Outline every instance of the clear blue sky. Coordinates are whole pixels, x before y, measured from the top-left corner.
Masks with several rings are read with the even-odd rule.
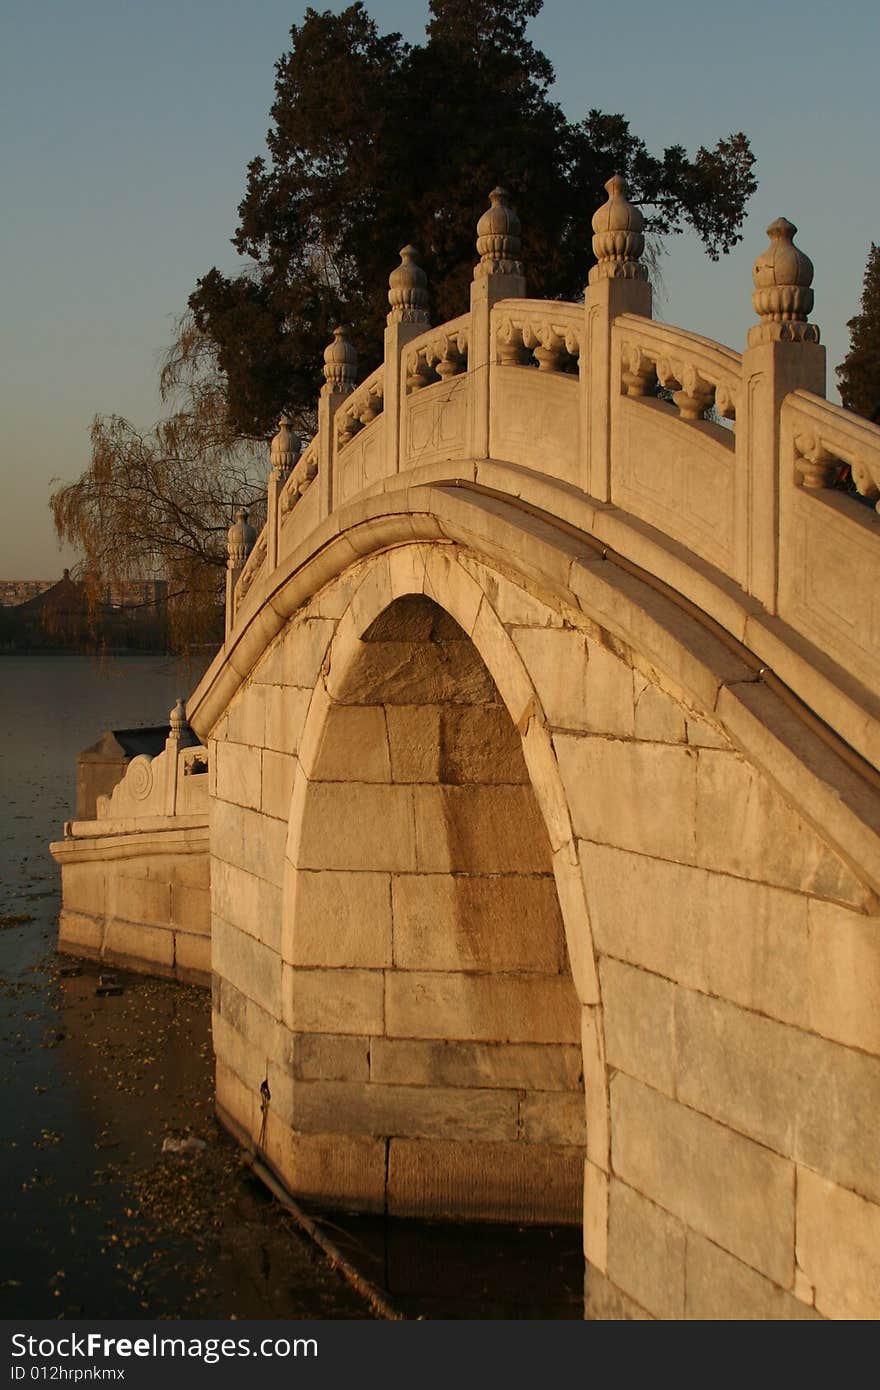
[[[58,553],[47,506],[51,478],[74,479],[88,463],[88,429],[95,412],[118,412],[147,427],[158,413],[156,364],[196,278],[214,264],[232,270],[236,261],[230,243],[249,159],[263,149],[273,91],[274,67],[304,9],[278,0],[152,0],[5,0],[0,47],[0,167],[3,207],[0,243],[3,270],[0,471],[5,505],[0,577],[52,577],[71,559]],[[715,265],[692,237],[673,240],[663,270],[667,298],[659,307],[663,318],[741,349],[750,321],[751,262],[766,243],[764,227],[780,213],[799,225],[799,243],[815,262],[816,313],[828,349],[829,382],[848,345],[845,323],[857,310],[869,242],[880,241],[880,182],[878,178],[880,6],[863,0],[826,4],[738,0],[726,9],[694,0],[613,5],[548,0],[530,35],[556,65],[558,99],[572,118],[593,107],[624,112],[652,150],[681,142],[691,149],[743,128],[757,156],[758,187],[739,249]],[[404,0],[373,0],[367,6],[381,27],[420,40],[428,11]]]

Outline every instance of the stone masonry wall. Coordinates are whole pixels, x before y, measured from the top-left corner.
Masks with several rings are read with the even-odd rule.
[[[352,922],[346,961],[312,963],[314,943],[281,913],[286,849],[288,905],[308,876],[340,873],[393,874],[374,857],[397,836],[385,768],[373,783],[362,770],[384,753],[365,725],[411,718],[384,699],[341,714],[365,726],[350,742],[360,750],[361,792],[334,805],[333,779],[310,732],[329,723],[311,719],[300,747],[309,702],[340,703],[365,650],[354,642],[407,586],[436,597],[474,641],[516,727],[548,842],[580,1014],[587,1116],[584,1215],[588,1311],[603,1317],[859,1317],[880,1315],[880,1049],[876,1004],[880,972],[877,902],[854,870],[676,682],[563,598],[525,586],[464,549],[408,545],[356,564],[288,625],[216,728],[212,833],[218,1098],[225,1113],[253,1142],[261,1134],[259,1083],[268,1075],[273,1097],[262,1138],[293,1190],[333,1189],[341,1202],[378,1201],[385,1179],[375,1138],[351,1124],[346,1135],[292,1132],[279,1115],[296,1116],[297,1087],[367,1084],[331,1081],[332,1063],[313,1040],[328,1024],[313,1028],[293,985],[297,971],[333,979],[320,1007],[337,1011],[333,1046],[353,1064],[367,1028],[371,976],[385,975],[385,1023],[414,982],[386,966],[355,964],[358,922]],[[461,950],[453,913],[429,892],[408,904],[399,888],[401,949]],[[409,1060],[436,1059],[444,1015],[428,987],[412,999],[410,1015],[424,1032]],[[434,805],[410,832],[423,845],[447,794],[427,779],[408,787],[409,804]],[[481,937],[480,951],[522,949],[514,925],[509,936]],[[347,864],[313,862],[331,840],[347,844]],[[315,784],[296,781],[289,847],[287,820],[299,757]],[[342,1114],[355,1116],[364,1094],[339,1093]],[[482,976],[489,993],[505,975],[495,962]],[[524,820],[509,807],[493,817],[496,826]],[[468,1141],[437,1138],[438,1163],[444,1142],[461,1155]],[[384,1037],[376,1056],[392,1056],[400,1039]],[[562,1016],[545,1001],[534,1012],[545,1020]],[[524,784],[511,781],[502,795],[513,800]],[[431,700],[417,718],[440,719]],[[673,640],[665,670],[678,669]],[[391,951],[396,950],[392,890]],[[445,931],[425,929],[443,916]]]

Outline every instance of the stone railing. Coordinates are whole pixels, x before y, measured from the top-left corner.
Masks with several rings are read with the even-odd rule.
[[[274,571],[332,532],[321,527],[341,508],[397,488],[397,478],[482,485],[555,515],[639,566],[741,640],[751,632],[750,645],[816,712],[861,751],[880,746],[880,733],[865,735],[858,710],[878,705],[880,519],[868,507],[830,486],[846,465],[866,498],[880,498],[880,429],[824,401],[825,361],[817,327],[809,322],[811,265],[791,241],[795,229],[782,219],[771,228],[771,246],[756,263],[754,305],[759,316],[743,353],[701,336],[654,321],[637,238],[598,233],[584,304],[528,299],[522,263],[482,237],[468,313],[428,328],[425,276],[408,247],[391,279],[384,361],[366,380],[356,385],[357,355],[343,327],[325,352],[325,384],[318,402],[318,433],[283,481],[269,486],[269,522],[256,544],[245,517],[230,530],[227,636],[248,625],[274,582]],[[293,456],[289,421],[283,420],[272,459]],[[612,216],[629,225],[632,212],[613,179]],[[808,677],[823,661],[829,667],[824,694]],[[836,695],[852,686],[850,705]]]
[[[464,315],[437,328],[430,330],[412,341],[404,351],[404,376],[408,395],[440,381],[446,381],[467,371],[469,328],[469,315]]]
[[[339,448],[351,441],[359,431],[374,421],[382,413],[384,406],[384,364],[354,390],[337,412],[336,417],[336,435]]]
[[[523,300],[503,302],[493,310],[492,321],[496,360],[501,365],[537,365],[542,372],[576,371],[584,335],[584,312],[582,306],[562,301]]]
[[[621,392],[631,398],[639,399],[651,395],[658,384],[671,391],[681,418],[688,421],[702,418],[712,405],[723,419],[735,419],[742,378],[742,354],[699,335],[625,313],[615,321],[613,336],[618,361]]]

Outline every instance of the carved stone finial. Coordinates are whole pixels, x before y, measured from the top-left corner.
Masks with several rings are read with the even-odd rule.
[[[592,219],[593,236],[592,248],[598,262],[590,269],[588,279],[591,285],[603,280],[620,278],[647,281],[647,269],[639,262],[644,249],[644,219],[638,208],[627,200],[627,186],[621,175],[615,175],[604,184],[609,196],[607,202],[598,208]]]
[[[171,734],[179,737],[188,727],[186,713],[185,703],[182,697],[179,697],[170,713],[169,719]]]
[[[249,510],[243,506],[238,506],[236,513],[236,519],[229,528],[227,544],[228,556],[228,569],[235,569],[243,566],[254,546],[256,539],[256,530],[249,522]]]
[[[474,278],[497,274],[522,276],[524,272],[523,263],[517,258],[521,249],[520,222],[515,210],[509,204],[509,193],[503,188],[497,187],[489,194],[490,206],[478,220],[476,246],[481,258],[474,271]]]
[[[781,216],[766,229],[771,243],[754,263],[752,275],[755,288],[752,297],[753,306],[761,322],[749,329],[749,344],[754,345],[769,341],[788,341],[819,342],[819,328],[806,320],[813,307],[814,297],[811,287],[813,276],[813,262],[792,242],[798,228]]]
[[[341,325],[334,328],[334,339],[324,351],[324,367],[325,385],[322,389],[322,395],[337,392],[348,394],[353,388],[356,382],[357,352],[348,337],[348,329]]]
[[[398,322],[429,325],[427,279],[426,273],[418,263],[418,252],[414,246],[408,245],[400,250],[401,264],[392,271],[389,277],[389,287],[388,298],[391,308],[387,316],[387,324]]]
[[[291,427],[293,423],[284,412],[279,419],[279,428],[270,445],[270,464],[283,480],[288,476],[300,457],[302,446],[299,436]]]

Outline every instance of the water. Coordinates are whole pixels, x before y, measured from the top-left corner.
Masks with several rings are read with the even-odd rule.
[[[162,724],[177,696],[192,689],[197,674],[157,657],[120,657],[101,666],[85,656],[0,656],[0,1035],[5,1063],[0,1135],[5,1197],[0,1216],[0,1317],[195,1317],[363,1318],[373,1314],[244,1167],[237,1148],[214,1120],[209,996],[198,988],[116,972],[125,988],[120,996],[96,996],[97,968],[55,954],[61,876],[46,847],[74,812],[76,754],[108,728]],[[334,1215],[326,1217],[332,1236],[356,1265],[385,1290],[409,1317],[581,1317],[580,1232],[456,1227]],[[206,1145],[188,1157],[162,1153],[163,1139],[187,1132]]]

